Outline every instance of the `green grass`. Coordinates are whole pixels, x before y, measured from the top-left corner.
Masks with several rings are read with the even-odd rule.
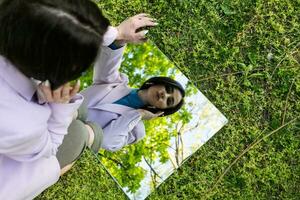
[[[187,0],[153,1],[133,0],[129,1],[112,0],[102,1],[99,5],[115,25],[127,17],[140,12],[146,12],[151,14],[159,20],[159,26],[150,31],[151,38],[157,45],[195,84],[224,114],[229,120],[228,125],[221,130],[158,189],[149,199],[300,199],[300,124],[299,120],[276,132],[269,137],[263,140],[245,154],[233,165],[219,182],[215,184],[218,178],[240,153],[254,141],[266,135],[283,124],[300,116],[300,0],[275,0],[257,1],[251,0],[221,1]],[[61,181],[41,195],[38,199],[125,199],[125,196],[101,167],[95,162],[90,162],[94,158],[87,152],[71,172],[61,179]]]

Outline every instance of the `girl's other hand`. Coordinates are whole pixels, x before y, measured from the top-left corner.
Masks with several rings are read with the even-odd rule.
[[[140,43],[146,41],[146,39],[145,35],[147,34],[148,30],[144,30],[138,31],[138,29],[141,29],[147,27],[152,27],[158,25],[158,24],[155,19],[150,17],[148,14],[142,13],[137,15],[136,15],[127,19],[120,24],[120,25],[116,27],[118,31],[118,35],[116,39],[116,42],[121,45],[127,43]]]

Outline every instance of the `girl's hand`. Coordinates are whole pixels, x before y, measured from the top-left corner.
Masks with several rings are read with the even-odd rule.
[[[42,95],[42,97],[45,102],[52,103],[69,103],[70,100],[79,92],[80,86],[80,81],[78,80],[74,86],[71,86],[70,82],[63,85],[55,90],[51,90],[51,87],[49,81],[46,81],[42,83],[38,86],[38,92],[41,97]]]
[[[151,112],[143,109],[138,109],[139,112],[142,117],[143,120],[148,120],[156,118],[164,114],[164,112],[154,113]]]
[[[116,27],[118,31],[118,35],[116,39],[116,42],[121,45],[127,43],[140,43],[145,41],[146,39],[145,34],[147,34],[148,30],[142,30],[138,32],[136,31],[139,29],[146,27],[152,27],[158,25],[158,24],[154,18],[149,17],[149,15],[144,13],[142,13],[129,18],[124,21],[118,26]]]

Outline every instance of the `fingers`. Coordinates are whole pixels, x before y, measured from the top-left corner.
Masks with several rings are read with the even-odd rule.
[[[72,98],[74,96],[79,92],[80,88],[80,80],[78,80],[73,88],[70,93],[70,97]]]
[[[136,27],[137,25],[136,29],[138,29],[144,27],[152,27],[158,25],[158,24],[154,18],[151,18],[145,17],[143,18],[139,18],[137,22],[135,23],[137,23]]]
[[[164,114],[164,112],[159,112],[157,115],[157,117],[165,115]]]
[[[146,41],[145,34],[146,36],[148,30],[139,31],[142,29],[147,27],[149,28],[158,25],[158,24],[155,19],[150,16],[150,15],[145,13],[141,13],[134,16],[124,21],[118,26],[117,25],[118,34],[116,40],[117,41],[121,41],[121,43],[137,43],[144,42]]]
[[[65,84],[61,87],[57,89],[58,90],[56,94],[56,89],[55,91],[53,91],[54,98],[55,102],[66,103],[68,103],[73,97],[74,96],[79,92],[80,86],[80,81],[79,79],[73,87],[70,86],[70,83],[67,83]],[[61,94],[61,96],[58,95]],[[55,96],[56,95],[58,96]]]
[[[72,87],[69,82],[65,84],[55,90],[52,91],[51,88],[49,81],[45,81],[39,86],[40,88],[41,93],[43,93],[44,100],[49,103],[68,103],[73,96],[74,96],[79,92],[80,86],[80,81],[76,81],[78,82]]]
[[[68,94],[70,94],[70,90],[73,88],[71,88],[69,83],[65,84],[62,88],[61,93],[61,97],[63,98],[67,98],[71,95]]]
[[[66,103],[70,101],[69,100],[73,97],[71,96],[70,95],[70,91],[72,90],[72,86],[71,88],[70,83],[66,83],[68,84],[63,85],[61,92],[61,99],[62,103]]]
[[[148,32],[148,30],[145,30],[141,31],[137,33],[136,34],[137,39],[140,40],[147,40],[146,35]]]
[[[160,113],[156,113],[153,117],[152,119],[162,116],[164,113],[165,112],[158,112]]]
[[[50,83],[48,80],[44,82],[39,86],[42,92],[45,99],[43,99],[47,102],[53,102],[52,91],[50,87]]]
[[[130,39],[130,42],[133,43],[139,43],[146,42],[147,40],[146,34],[148,33],[148,30],[143,30],[136,33],[131,34],[133,35],[132,39]]]
[[[141,13],[134,16],[135,17],[146,17],[150,15],[146,13],[145,13]]]
[[[139,17],[135,25],[136,25],[135,30],[136,31],[142,28],[147,27],[153,27],[157,25],[159,25],[158,24],[154,18],[146,17]],[[150,31],[148,30],[143,30],[135,33],[136,42],[138,43],[147,41],[146,36],[146,34]],[[140,15],[143,16],[145,15]]]
[[[62,94],[63,86],[60,87],[55,90],[53,92],[52,90],[52,94],[54,102],[61,102]]]
[[[136,19],[140,20],[149,21],[156,22],[156,19],[152,18],[149,14],[143,13],[139,14],[138,14],[132,17],[132,19]]]

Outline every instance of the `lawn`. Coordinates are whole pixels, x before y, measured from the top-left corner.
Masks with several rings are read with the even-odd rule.
[[[229,123],[195,154],[185,164],[151,195],[148,199],[300,199],[300,12],[300,0],[238,0],[234,1],[224,0],[214,0],[210,1],[198,0],[172,0],[168,1],[156,0],[133,0],[129,1],[109,0],[98,3],[112,23],[116,25],[127,17],[142,12],[149,13],[159,20],[159,26],[149,32],[150,37],[156,44],[210,100],[228,118]],[[89,152],[86,152],[83,157],[70,172],[55,185],[41,195],[36,199],[127,199],[122,192]]]

